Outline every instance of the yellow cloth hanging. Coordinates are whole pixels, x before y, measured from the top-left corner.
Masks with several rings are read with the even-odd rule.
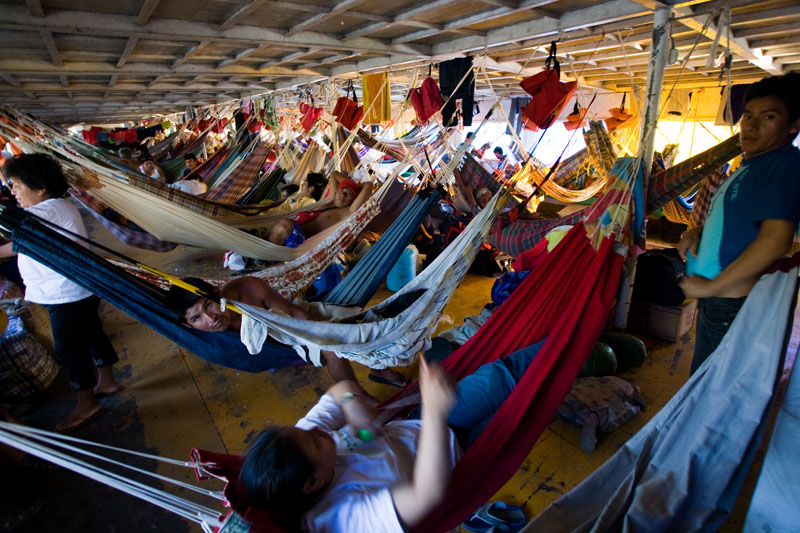
[[[391,110],[390,87],[387,71],[382,73],[365,75],[362,76],[362,100],[365,111],[364,124],[379,124],[387,121],[391,119]]]

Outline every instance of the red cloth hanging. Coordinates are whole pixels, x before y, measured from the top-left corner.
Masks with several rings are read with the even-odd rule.
[[[556,44],[552,41],[549,55],[545,62],[545,70],[523,80],[519,85],[533,98],[522,110],[523,116],[527,121],[526,127],[535,131],[540,128],[547,128],[553,123],[563,108],[574,94],[577,88],[577,82],[560,83],[560,65],[556,58]]]
[[[317,121],[321,116],[323,111],[321,107],[315,107],[304,102],[300,102],[299,107],[302,116],[300,121],[303,128],[308,133],[314,126]]]
[[[347,91],[347,96],[338,98],[332,114],[337,117],[337,121],[350,131],[359,127],[363,119],[364,115],[363,107],[358,105],[357,95],[351,81]],[[350,98],[350,91],[352,91],[352,98]]]
[[[416,112],[419,122],[424,125],[438,110],[442,108],[444,104],[439,87],[431,76],[430,66],[428,76],[423,82],[421,87],[412,89],[409,94],[409,98]]]

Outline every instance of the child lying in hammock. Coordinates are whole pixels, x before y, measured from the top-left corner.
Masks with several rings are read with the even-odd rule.
[[[185,281],[207,294],[212,295],[213,299],[199,296],[177,286],[172,286],[167,294],[166,305],[175,311],[177,318],[189,327],[209,332],[240,331],[242,322],[241,315],[228,309],[221,311],[219,297],[281,312],[294,317],[309,320],[314,319],[308,312],[285,299],[264,280],[251,276],[243,276],[230,281],[219,289],[198,278],[186,278]],[[355,382],[356,378],[348,360],[338,358],[333,352],[321,351],[325,363],[332,378],[337,381],[348,380]],[[370,379],[381,383],[402,387],[408,383],[407,378],[398,372],[390,369],[377,370],[371,369]],[[367,394],[359,385],[359,393]]]
[[[247,452],[239,478],[253,506],[271,511],[279,516],[280,525],[290,530],[298,529],[302,520],[304,532],[399,532],[416,527],[445,497],[450,473],[464,450],[472,444],[511,392],[542,345],[541,341],[492,363],[481,366],[475,373],[461,380],[456,388],[441,368],[420,361],[421,420],[393,421],[381,427],[376,421],[377,411],[361,398],[358,384],[347,381],[336,383],[294,427],[271,427],[261,434]],[[359,430],[366,430],[378,437],[373,440],[358,440]]]
[[[323,210],[302,212],[294,219],[283,219],[275,223],[269,231],[268,240],[275,244],[296,247],[307,238],[320,232],[335,224],[343,221],[362,206],[369,197],[372,191],[371,184],[360,185],[340,172],[333,172],[330,185],[334,192],[333,206]]]

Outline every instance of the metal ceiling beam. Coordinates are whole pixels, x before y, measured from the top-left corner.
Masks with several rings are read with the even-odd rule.
[[[137,15],[135,23],[140,26],[143,26],[147,23],[161,0],[145,0],[145,1],[140,10],[138,15]]]
[[[130,37],[127,41],[124,49],[121,55],[116,64],[116,68],[122,68],[127,62],[134,50],[138,42],[138,37]]]
[[[50,56],[53,63],[56,67],[61,67],[63,63],[61,58],[52,33],[48,31],[40,31],[42,41],[46,48]]]

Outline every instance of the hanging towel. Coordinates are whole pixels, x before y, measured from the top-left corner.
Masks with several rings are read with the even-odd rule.
[[[388,79],[388,72],[365,75],[362,76],[362,100],[365,110],[364,123],[373,125],[389,121],[391,117],[390,85]]]

